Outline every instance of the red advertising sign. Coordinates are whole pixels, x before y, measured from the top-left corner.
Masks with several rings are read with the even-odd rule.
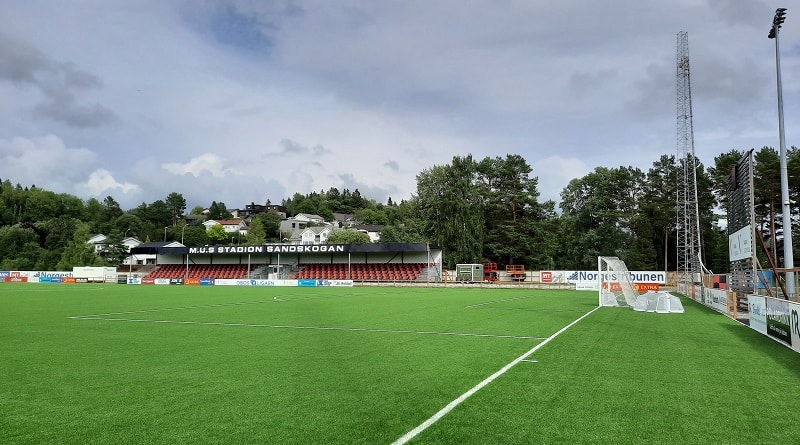
[[[638,292],[655,291],[656,291],[660,290],[660,286],[659,283],[634,283],[636,288]]]
[[[542,271],[541,274],[541,282],[544,283],[552,283],[553,277],[553,276],[552,272],[548,271]]]

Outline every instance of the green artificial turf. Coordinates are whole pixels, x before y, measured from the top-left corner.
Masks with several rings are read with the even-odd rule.
[[[390,444],[460,396],[596,306],[598,297],[591,292],[514,289],[452,289],[385,287],[313,288],[2,284],[0,296],[0,443],[163,444],[187,443]],[[726,443],[793,442],[799,437],[796,404],[800,394],[800,356],[755,332],[686,299],[686,314],[650,314],[609,307],[597,310],[536,351],[527,361],[518,363],[412,439],[410,443]]]

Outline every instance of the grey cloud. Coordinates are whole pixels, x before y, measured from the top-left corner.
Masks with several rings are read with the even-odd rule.
[[[381,202],[385,202],[389,197],[393,195],[397,196],[399,191],[397,187],[393,186],[384,187],[376,186],[371,186],[357,180],[354,175],[347,173],[349,174],[340,174],[338,177],[342,184],[342,189],[348,189],[352,191],[358,189],[361,196]]]
[[[37,48],[24,42],[0,34],[0,79],[6,79],[14,83],[32,85],[44,96],[44,101],[34,107],[32,115],[46,118],[76,127],[97,127],[118,120],[114,112],[100,104],[86,105],[79,103],[75,96],[75,90],[97,89],[102,87],[102,81],[96,76],[80,69],[70,62],[59,63],[49,58]]]
[[[385,167],[395,172],[399,172],[399,165],[396,161],[392,160],[390,160],[383,164],[384,166]]]
[[[723,22],[732,25],[749,26],[747,27],[758,26],[764,29],[765,37],[769,29],[770,21],[771,17],[770,13],[774,12],[773,7],[767,2],[759,0],[750,0],[746,1],[736,0],[708,0],[709,7],[717,13]],[[754,23],[753,18],[758,17],[764,15],[764,19]]]
[[[290,139],[284,139],[279,143],[283,149],[278,153],[274,153],[268,154],[268,156],[285,155],[296,155],[311,154],[315,156],[319,156],[325,154],[330,153],[330,151],[321,145],[318,145],[311,147],[301,144]]]
[[[308,148],[289,139],[283,139],[280,143],[283,148],[282,154],[302,154],[308,152]]]
[[[573,95],[580,97],[593,93],[602,93],[602,91],[608,83],[613,81],[618,78],[618,71],[615,69],[604,69],[594,72],[580,71],[572,73],[570,77],[570,90]]]
[[[57,121],[65,123],[71,126],[88,128],[93,127],[98,127],[117,120],[116,114],[112,111],[99,104],[89,105],[82,105],[78,104],[69,96],[65,97],[55,98],[36,106],[33,111],[34,115],[48,118]]]
[[[5,79],[17,83],[37,84],[36,73],[49,69],[50,63],[41,51],[34,47],[24,42],[0,34],[0,79]]]
[[[58,69],[61,73],[64,85],[68,87],[83,88],[99,88],[103,86],[102,81],[93,74],[77,69],[73,63],[69,62],[67,63],[59,64]]]

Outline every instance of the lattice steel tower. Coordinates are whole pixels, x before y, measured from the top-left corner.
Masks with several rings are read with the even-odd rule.
[[[688,36],[687,32],[682,31],[677,34],[677,154],[679,165],[677,189],[677,278],[679,283],[691,283],[699,280],[702,265],[700,257],[701,252],[696,171],[697,165],[694,148],[690,78]]]

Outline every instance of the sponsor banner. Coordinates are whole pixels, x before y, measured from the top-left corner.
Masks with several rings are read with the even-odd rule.
[[[352,287],[353,285],[353,280],[329,280],[328,283],[329,286],[340,287]]]
[[[199,285],[200,283],[200,279],[198,278],[186,278],[183,284],[186,285]]]
[[[318,280],[308,279],[301,279],[299,280],[298,281],[298,286],[303,287],[315,287],[317,286],[317,282]],[[322,280],[320,280],[320,281],[324,281]]]
[[[213,285],[215,284],[215,282],[214,278],[200,278],[198,284],[202,286]]]
[[[727,313],[728,309],[728,305],[727,292],[723,290],[703,288],[703,303],[708,306],[718,311],[723,313]]]
[[[592,282],[593,281],[580,281],[574,283],[576,287],[576,290],[590,290],[599,291],[598,286],[596,281]]]
[[[34,272],[22,272],[27,273],[30,278],[36,277],[43,278],[53,278],[72,277],[74,273],[70,272],[63,272],[38,271]]]
[[[597,290],[598,271],[559,271],[552,270],[548,271],[541,271],[541,283],[568,283],[576,285],[576,289],[583,290]],[[656,284],[662,285],[666,284],[666,274],[662,271],[629,271],[628,274],[631,281],[636,284],[646,284],[651,287],[645,290],[656,290],[651,288]],[[617,272],[608,272],[607,281],[613,281],[618,280]]]
[[[279,286],[284,287],[298,287],[298,280],[279,280],[257,279],[213,279],[211,284],[218,286],[262,286],[275,287]],[[203,283],[201,279],[201,286]]]
[[[634,283],[634,285],[637,291],[641,293],[644,293],[648,291],[659,291],[660,289],[660,284],[658,283]]]
[[[15,282],[28,282],[28,277],[12,276],[5,276],[3,280],[8,283]]]
[[[182,278],[171,278],[173,279],[169,279],[169,284],[172,285],[183,285],[184,283],[184,279]]]
[[[792,346],[791,317],[790,305],[787,301],[768,298],[766,301],[766,313],[767,335],[791,347]]]
[[[660,283],[634,283],[634,286],[637,291],[641,293],[644,293],[648,291],[656,291],[660,290]],[[598,291],[598,285],[596,281],[580,281],[575,283],[576,290],[589,290]],[[611,291],[622,291],[621,285],[620,287],[618,283],[612,287]]]
[[[572,272],[568,271],[541,271],[541,283],[568,283],[567,276]]]
[[[142,284],[142,280],[141,278],[137,278],[129,277],[127,280],[127,284],[132,285],[138,285]]]
[[[153,284],[158,285],[169,285],[170,283],[170,279],[164,278],[157,278],[153,280]]]
[[[0,278],[2,278],[9,277],[11,274],[11,272],[9,271],[0,271]]]
[[[77,283],[77,278],[73,277],[65,277],[60,281],[63,283],[71,283],[69,284]]]
[[[666,274],[662,271],[629,271],[628,273],[630,280],[635,283],[655,283],[666,284]],[[582,281],[598,281],[598,271],[565,271],[566,277],[566,281],[570,283]],[[617,272],[606,272],[607,276],[605,281],[618,281]]]
[[[276,286],[275,280],[261,279],[239,279],[235,281],[235,285],[240,286]]]
[[[29,279],[36,278],[54,278],[73,277],[73,272],[57,271],[4,271],[3,277],[7,276],[14,277],[25,277],[29,278],[28,282],[34,282]],[[40,282],[46,282],[45,280]]]
[[[789,302],[790,310],[790,317],[791,339],[792,349],[795,351],[800,353],[800,304],[793,302]]]
[[[89,283],[89,279],[84,277],[80,277],[82,278],[75,278],[75,282],[78,283]]]
[[[767,335],[766,306],[766,297],[755,295],[748,295],[749,326],[753,329],[763,334]]]
[[[155,280],[152,278],[142,278],[141,280],[141,284],[144,285],[151,285],[155,284]]]

